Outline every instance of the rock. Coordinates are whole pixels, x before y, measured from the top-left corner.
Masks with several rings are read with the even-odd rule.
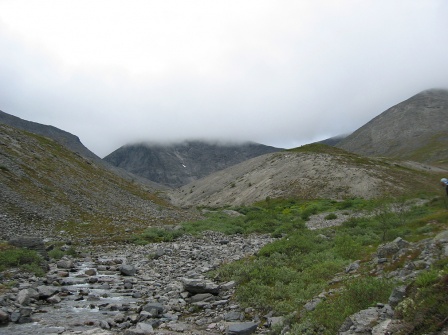
[[[209,301],[215,296],[210,293],[204,293],[200,294],[197,294],[193,296],[190,298],[190,302],[193,303],[201,301]]]
[[[191,326],[185,323],[179,322],[180,323],[174,322],[176,323],[169,323],[167,326],[171,331],[178,332],[182,333],[192,328],[191,327]]]
[[[8,324],[10,320],[9,313],[8,313],[5,311],[1,309],[0,310],[0,324],[3,325]]]
[[[127,329],[124,333],[124,335],[146,335],[153,334],[154,332],[154,330],[151,324],[139,322],[140,323],[137,323],[136,327],[131,329]]]
[[[224,315],[224,320],[229,321],[238,321],[242,320],[243,316],[242,313],[236,311],[232,311]]]
[[[114,321],[114,322],[118,323],[122,323],[126,320],[126,316],[122,313],[119,313],[115,315],[113,319]]]
[[[312,311],[316,309],[317,305],[322,302],[322,299],[318,298],[315,298],[305,304],[304,307],[304,309],[308,311]]]
[[[352,263],[348,266],[347,267],[345,270],[346,273],[354,272],[358,270],[360,266],[360,261],[358,260]]]
[[[258,324],[257,323],[249,322],[245,322],[243,323],[237,323],[229,325],[229,326],[226,333],[228,335],[247,335],[251,334],[255,332],[258,326]]]
[[[221,288],[224,290],[229,290],[235,287],[236,286],[236,282],[235,281],[232,281],[225,283],[221,285]]]
[[[163,305],[159,303],[153,302],[149,303],[148,303],[142,307],[142,311],[149,313],[150,313],[151,316],[156,317],[162,314],[164,309]]]
[[[83,272],[88,276],[95,276],[97,273],[95,269],[88,269]]]
[[[394,288],[389,298],[389,303],[392,307],[396,307],[401,301],[403,301],[406,296],[406,290],[407,286],[399,286]]]
[[[216,284],[211,282],[199,279],[193,279],[185,278],[183,279],[184,289],[186,291],[194,294],[201,293],[210,293],[215,295],[218,294],[220,290],[219,285]]]
[[[29,289],[24,289],[20,291],[19,292],[16,299],[17,303],[21,304],[19,305],[27,306],[31,301],[31,299],[38,299],[39,295],[39,293],[35,290],[31,288],[27,288]]]
[[[409,242],[405,240],[400,237],[398,237],[391,243],[395,243],[398,247],[400,249],[407,248],[410,244]]]
[[[60,291],[58,287],[41,285],[37,287],[37,291],[40,299],[47,299],[55,294]]]
[[[125,264],[121,266],[120,265],[119,271],[120,269],[121,274],[127,276],[133,276],[135,275],[137,271],[135,267],[133,265]]]
[[[59,303],[60,303],[62,299],[57,294],[52,296],[48,298],[47,297],[47,302],[54,304]]]
[[[393,317],[393,311],[389,305],[385,305],[382,307],[372,307],[354,314],[348,317],[344,322],[340,328],[338,334],[341,335],[350,335],[371,334],[372,328],[385,320],[389,319]]]
[[[386,258],[391,256],[397,253],[400,249],[396,242],[391,242],[379,246],[377,250],[377,256],[379,259],[382,258]]]
[[[74,268],[74,264],[72,260],[68,259],[61,259],[56,263],[57,267],[57,268],[62,269],[70,269]]]

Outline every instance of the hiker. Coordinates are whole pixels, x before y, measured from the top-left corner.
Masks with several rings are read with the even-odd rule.
[[[447,197],[448,195],[448,179],[446,178],[442,178],[440,182],[441,182],[442,186],[444,186],[446,189]]]

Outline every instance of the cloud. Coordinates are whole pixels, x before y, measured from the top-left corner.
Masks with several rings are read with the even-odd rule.
[[[445,1],[313,1],[177,1],[88,1],[64,2],[51,0],[33,1],[18,0],[13,2],[0,2],[0,49],[5,51],[0,54],[0,109],[26,119],[55,126],[78,135],[86,146],[100,156],[104,156],[124,144],[137,141],[170,141],[188,138],[209,138],[225,140],[251,140],[270,145],[290,147],[353,131],[386,109],[422,90],[434,87],[448,87],[448,69],[445,58],[448,53],[448,6]]]

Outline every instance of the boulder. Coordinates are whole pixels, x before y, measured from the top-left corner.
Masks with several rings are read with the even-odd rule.
[[[253,334],[256,330],[258,326],[258,324],[257,323],[249,322],[244,322],[242,323],[236,323],[229,325],[229,326],[226,333],[228,335],[246,335]]]
[[[135,267],[131,265],[127,264],[123,264],[125,265],[121,265],[119,269],[121,274],[127,276],[133,276],[135,275],[137,271]]]
[[[18,303],[23,306],[27,306],[31,301],[31,299],[38,299],[39,297],[39,293],[35,290],[31,288],[27,288],[29,289],[24,289],[18,292],[16,300],[17,302]]]
[[[60,291],[58,287],[42,285],[37,287],[37,291],[40,299],[47,299]]]
[[[403,301],[406,295],[406,290],[407,286],[399,286],[394,288],[389,298],[389,303],[392,307],[396,307],[401,301]]]
[[[381,307],[372,307],[354,314],[346,318],[346,319],[340,328],[338,334],[341,335],[350,335],[371,334],[373,327],[383,322],[384,321],[393,317],[393,312],[390,305],[381,305]]]
[[[157,317],[163,313],[164,308],[162,304],[154,302],[149,302],[151,303],[148,303],[142,307],[142,311],[149,313],[152,317]]]
[[[59,260],[56,264],[58,269],[70,269],[74,268],[74,264],[72,260],[62,258],[64,259]]]
[[[9,323],[10,320],[9,313],[8,313],[5,311],[1,309],[0,310],[0,325],[4,325],[8,323]]]
[[[124,335],[145,335],[154,334],[154,330],[151,324],[140,322],[138,323],[137,323],[136,327],[131,329],[127,329],[124,333]]]
[[[195,294],[204,293],[210,293],[215,295],[219,294],[220,289],[219,285],[216,284],[212,282],[199,279],[194,279],[184,278],[183,280],[184,290],[191,293]]]

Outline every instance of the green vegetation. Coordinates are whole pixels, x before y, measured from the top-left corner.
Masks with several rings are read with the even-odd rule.
[[[32,250],[25,249],[12,247],[8,245],[2,244],[0,247],[0,273],[11,268],[20,268],[25,271],[33,273],[37,276],[43,276],[45,273],[41,266],[43,260],[41,256],[36,252]]]
[[[48,251],[48,256],[51,258],[58,260],[65,256],[65,255],[76,256],[77,252],[76,251],[73,247],[71,247],[66,250],[61,250],[61,245],[57,245],[57,246],[52,249],[53,250]]]
[[[183,232],[179,230],[171,230],[159,228],[155,228],[151,227],[146,229],[141,234],[133,236],[132,239],[135,244],[141,245],[145,245],[149,243],[165,242],[169,242],[181,236]]]
[[[347,316],[380,302],[386,303],[395,283],[389,280],[372,277],[368,274],[372,268],[370,257],[379,244],[391,241],[399,236],[411,242],[426,238],[447,227],[448,215],[442,198],[435,198],[420,206],[411,206],[403,199],[366,200],[360,199],[349,199],[344,201],[318,200],[309,201],[269,199],[251,206],[231,208],[243,215],[234,217],[218,210],[207,212],[203,220],[183,223],[179,230],[149,229],[142,234],[134,237],[134,242],[143,244],[151,242],[170,241],[184,234],[199,234],[207,229],[228,234],[242,234],[259,233],[270,234],[279,239],[261,249],[258,254],[223,266],[210,273],[211,277],[224,281],[234,280],[238,283],[236,298],[243,307],[253,307],[264,312],[272,312],[276,315],[289,315],[292,333],[303,334],[335,334]],[[434,311],[446,316],[446,303],[442,304],[440,296],[442,282],[448,283],[448,270],[446,264],[418,277],[415,283],[416,291],[428,290],[432,300],[424,311],[406,309],[403,318],[413,319]],[[325,219],[330,220],[356,212],[362,212],[366,215],[348,219],[339,226],[318,230],[308,230],[305,225],[312,215],[326,213]],[[385,266],[384,271],[392,271],[417,257],[420,253],[412,252]],[[302,306],[322,292],[333,292],[312,311],[304,312]],[[360,265],[357,278],[345,273],[345,268],[356,259]],[[446,290],[442,298],[448,300]]]
[[[398,305],[396,309],[398,317],[404,320],[410,333],[418,335],[422,334],[426,334],[440,330],[447,323],[448,307],[448,259],[446,258],[435,263],[430,271],[421,273],[407,290],[406,294],[407,298]]]
[[[346,282],[343,290],[323,303],[319,304],[315,310],[309,313],[299,322],[293,326],[293,334],[318,334],[327,335],[337,334],[338,330],[346,318],[355,313],[374,305],[378,302],[387,302],[394,285],[393,281],[372,277],[364,277],[351,280]]]

